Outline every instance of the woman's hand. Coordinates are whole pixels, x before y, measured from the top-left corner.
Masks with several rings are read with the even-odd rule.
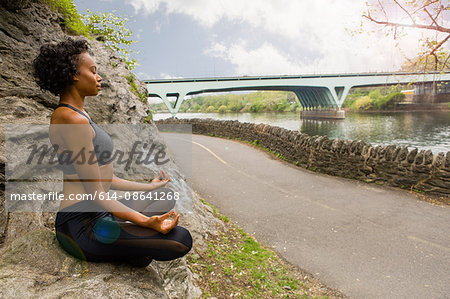
[[[155,216],[149,217],[148,218],[142,225],[143,226],[151,228],[161,233],[166,234],[169,232],[178,224],[179,214],[174,211],[169,212],[159,216]],[[174,218],[170,219],[169,218],[173,217]]]
[[[164,187],[170,180],[169,176],[168,176],[164,170],[161,170],[158,176],[151,181],[151,185],[152,184],[156,187],[155,189]]]
[[[170,181],[169,177],[164,170],[161,170],[157,177],[155,177],[152,181],[143,183],[139,182],[130,181],[123,179],[119,178],[113,174],[113,176],[110,188],[115,190],[134,191],[151,191],[156,189],[165,187]]]

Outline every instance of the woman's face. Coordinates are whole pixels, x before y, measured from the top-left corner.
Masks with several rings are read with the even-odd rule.
[[[100,81],[101,83],[102,79],[97,73],[97,67],[94,61],[90,55],[86,52],[80,54],[78,65],[78,71],[74,78],[74,86],[79,92],[81,96],[96,96],[101,88]]]

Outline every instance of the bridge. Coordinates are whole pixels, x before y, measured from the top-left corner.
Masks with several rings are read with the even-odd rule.
[[[376,73],[308,75],[293,76],[223,77],[180,79],[166,79],[144,80],[150,96],[161,98],[174,118],[187,96],[211,92],[248,91],[253,90],[273,90],[290,91],[295,93],[298,101],[303,108],[303,113],[308,116],[315,116],[329,118],[344,118],[344,113],[341,109],[343,103],[351,88],[356,87],[378,86],[414,83],[450,81],[450,72],[445,73]],[[169,101],[169,97],[177,97],[173,104]]]

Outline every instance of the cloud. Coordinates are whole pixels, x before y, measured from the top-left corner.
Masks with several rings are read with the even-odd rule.
[[[221,58],[233,64],[236,74],[270,74],[350,72],[377,71],[392,71],[398,69],[404,58],[403,54],[412,58],[418,51],[418,39],[431,34],[408,29],[404,38],[395,40],[390,36],[386,36],[373,24],[368,24],[362,33],[353,35],[346,29],[358,29],[363,18],[362,13],[366,10],[365,1],[355,0],[316,0],[312,1],[272,0],[189,0],[126,0],[138,13],[151,14],[158,11],[167,14],[182,14],[190,17],[201,26],[210,29],[211,42],[209,47],[203,51],[204,55]],[[249,30],[243,30],[244,34],[225,39],[216,33],[215,29],[224,24],[238,25]],[[244,33],[250,34],[256,32],[262,41],[259,45],[246,43],[250,38]],[[369,29],[375,28],[377,32],[369,34]]]
[[[235,73],[238,75],[250,75],[273,74],[292,74],[299,73],[301,69],[298,64],[292,61],[288,54],[281,52],[271,44],[266,42],[261,47],[254,49],[249,49],[245,41],[241,41],[228,47],[219,43],[215,43],[208,49],[204,52],[214,57],[218,57],[227,60],[235,66]]]
[[[175,76],[168,74],[164,73],[160,73],[159,78],[166,79],[179,79],[184,77]]]
[[[151,78],[151,76],[147,73],[143,71],[138,71],[136,74],[139,79],[142,80],[147,80]]]

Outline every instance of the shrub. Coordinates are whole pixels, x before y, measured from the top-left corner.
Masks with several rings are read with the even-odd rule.
[[[352,104],[351,109],[357,111],[364,111],[373,108],[373,101],[369,96],[366,96],[362,97],[357,100]]]
[[[392,93],[375,101],[374,104],[375,108],[379,109],[380,110],[388,109],[392,109],[396,107],[396,105],[405,99],[405,95],[400,92],[396,92],[398,93]]]
[[[208,106],[205,111],[207,113],[212,113],[216,111],[214,110],[216,110],[214,106],[210,105],[212,106]]]
[[[406,97],[406,95],[400,92],[396,92],[391,94],[386,97],[387,99],[387,108],[393,108],[399,103],[403,101]]]
[[[83,22],[81,17],[78,12],[75,5],[72,0],[44,0],[43,2],[48,4],[51,8],[61,13],[65,17],[65,22],[62,24],[69,33],[75,35],[83,35],[89,38],[89,30]]]
[[[226,113],[227,111],[227,106],[223,105],[222,105],[218,108],[218,112],[221,113]]]
[[[380,100],[383,96],[381,94],[380,90],[378,89],[371,91],[368,96],[374,101]]]
[[[86,14],[82,15],[88,30],[94,34],[102,36],[106,45],[116,52],[125,62],[132,71],[138,64],[136,59],[129,59],[129,54],[134,51],[128,50],[128,48],[134,41],[129,39],[132,34],[131,30],[124,25],[129,19],[118,17],[111,13],[102,13],[98,12],[94,13],[88,9]]]

